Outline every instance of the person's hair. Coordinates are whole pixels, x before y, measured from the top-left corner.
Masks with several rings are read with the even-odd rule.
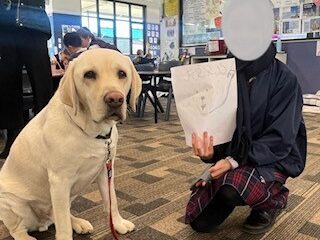
[[[143,54],[143,50],[142,49],[138,49],[136,53],[137,55],[142,54]]]
[[[91,34],[91,31],[86,27],[82,27],[78,29],[77,32],[80,36],[80,37],[84,38],[88,38],[88,37],[92,39],[94,39],[94,36],[92,32]]]
[[[75,47],[81,47],[82,43],[81,45],[81,40],[80,35],[76,32],[68,32],[70,33],[66,33],[63,38],[63,42],[66,47],[70,46]]]

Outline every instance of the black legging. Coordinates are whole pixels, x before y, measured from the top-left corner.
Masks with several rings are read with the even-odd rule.
[[[193,229],[198,232],[210,232],[216,227],[223,223],[226,218],[230,215],[236,206],[240,206],[245,205],[243,200],[239,194],[232,186],[228,185],[223,185],[219,190],[214,198],[209,204],[195,220],[190,224]]]

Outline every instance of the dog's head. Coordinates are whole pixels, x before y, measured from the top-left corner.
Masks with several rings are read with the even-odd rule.
[[[130,99],[129,104],[131,109],[135,110],[136,106],[136,100],[141,91],[141,80],[134,66],[129,58],[114,50],[102,49],[93,49],[85,52],[75,59],[71,61],[59,87],[61,101],[65,104],[73,108],[73,113],[76,117],[77,114],[89,116],[93,122],[98,123],[114,121],[122,121],[126,119],[127,101],[128,96]],[[130,97],[128,95],[130,91]]]

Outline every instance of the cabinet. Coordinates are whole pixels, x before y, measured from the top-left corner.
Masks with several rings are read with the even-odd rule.
[[[226,55],[212,55],[208,56],[191,56],[191,64],[201,63],[205,62],[209,62],[217,60],[224,59],[228,56]]]

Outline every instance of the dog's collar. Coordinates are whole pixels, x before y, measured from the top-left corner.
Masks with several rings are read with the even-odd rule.
[[[98,139],[104,139],[102,140],[110,139],[111,138],[112,128],[111,128],[109,132],[110,133],[108,133],[105,135],[99,135],[95,138]]]

